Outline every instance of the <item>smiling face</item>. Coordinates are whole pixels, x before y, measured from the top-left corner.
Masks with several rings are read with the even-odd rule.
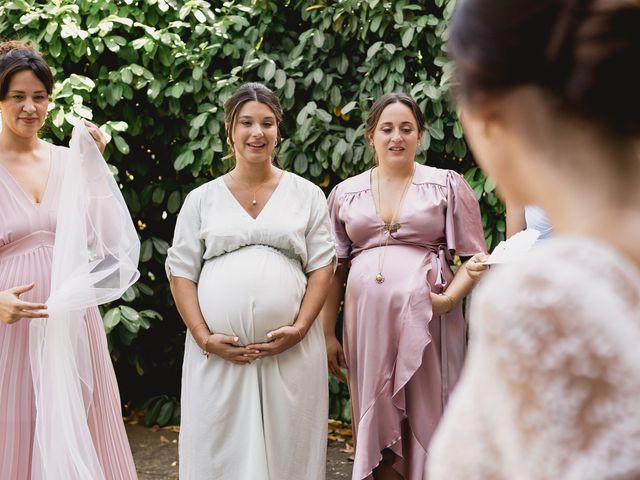
[[[11,78],[5,97],[0,102],[0,108],[2,115],[2,129],[5,134],[12,134],[20,137],[27,138],[37,135],[45,120],[49,102],[46,87],[31,70],[24,70],[14,74]]]
[[[414,161],[418,143],[422,137],[422,133],[419,129],[416,119],[411,109],[403,103],[398,102],[390,104],[384,108],[373,131],[369,135],[369,141],[373,144],[378,162],[382,165],[387,164],[408,164]]]
[[[231,139],[236,160],[252,163],[270,161],[278,138],[278,128],[276,116],[268,105],[255,101],[248,101],[241,106],[233,122]]]

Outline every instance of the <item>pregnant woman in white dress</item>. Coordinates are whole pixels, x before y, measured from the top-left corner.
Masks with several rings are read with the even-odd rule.
[[[225,104],[225,121],[235,168],[229,173],[195,189],[188,195],[178,218],[173,245],[169,251],[166,265],[176,305],[187,327],[182,386],[182,422],[180,436],[180,479],[185,480],[325,480],[325,469],[328,405],[326,353],[321,325],[315,321],[326,296],[336,257],[324,194],[311,182],[272,166],[272,153],[278,141],[282,111],[276,95],[264,86],[256,83],[243,85]]]

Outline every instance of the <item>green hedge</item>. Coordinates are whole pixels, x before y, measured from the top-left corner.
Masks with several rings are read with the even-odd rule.
[[[280,157],[284,167],[311,179],[327,190],[340,180],[370,168],[372,156],[363,138],[363,114],[374,99],[385,91],[411,92],[423,109],[430,127],[422,143],[419,161],[464,172],[481,202],[487,242],[492,245],[504,236],[503,208],[494,192],[494,185],[485,179],[468,153],[459,121],[447,98],[452,75],[441,48],[454,1],[308,0],[267,1],[135,0],[5,0],[0,7],[0,38],[32,40],[50,63],[57,79],[46,135],[58,142],[68,137],[73,119],[83,116],[103,125],[112,140],[105,152],[121,185],[142,241],[141,281],[127,292],[122,301],[106,309],[104,320],[125,399],[139,401],[154,394],[178,394],[183,330],[172,304],[162,264],[172,235],[176,215],[188,191],[231,168],[230,161],[222,160],[224,144],[222,103],[242,81],[261,81],[277,91],[285,108],[284,137]],[[334,415],[343,416],[344,405],[332,399]],[[339,396],[342,391],[333,385],[331,390]]]

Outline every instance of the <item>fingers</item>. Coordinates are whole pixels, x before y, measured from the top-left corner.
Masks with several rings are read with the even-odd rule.
[[[238,346],[237,341],[238,343],[239,339],[237,336],[231,336],[220,334],[216,334],[216,336],[220,338],[219,339],[220,343],[221,343],[234,346]]]
[[[340,382],[346,382],[346,379],[339,365],[339,354],[332,357],[334,358],[329,358],[328,365],[330,374],[337,378]]]
[[[17,309],[22,310],[44,310],[48,309],[46,304],[37,303],[33,303],[20,300],[17,300],[15,305]]]
[[[31,290],[35,287],[35,283],[33,281],[32,283],[15,287],[9,289],[10,292],[17,296],[18,296],[26,292]]]
[[[281,338],[286,335],[285,334],[286,332],[285,328],[287,327],[282,327],[280,328],[275,330],[267,333],[267,338],[273,341],[274,340]]]
[[[101,153],[104,152],[106,145],[106,139],[104,135],[95,124],[85,119],[84,118],[84,123],[87,129],[94,140],[97,146]]]
[[[19,317],[24,318],[47,318],[49,317],[48,313],[40,311],[22,311],[19,315]]]

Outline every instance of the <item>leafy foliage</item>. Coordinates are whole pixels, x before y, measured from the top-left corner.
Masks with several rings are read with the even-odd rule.
[[[142,241],[141,281],[127,292],[120,305],[106,309],[104,318],[114,358],[126,357],[134,369],[117,366],[127,397],[140,398],[152,392],[173,393],[177,392],[183,338],[164,275],[163,262],[172,234],[175,216],[190,189],[230,169],[231,162],[222,159],[225,146],[222,103],[241,82],[260,81],[275,89],[281,99],[286,113],[283,142],[279,156],[282,166],[315,181],[324,188],[370,167],[373,155],[363,138],[363,115],[374,99],[386,91],[408,91],[424,110],[429,128],[422,143],[418,161],[463,172],[482,203],[484,227],[490,246],[504,237],[503,208],[495,195],[494,187],[473,164],[464,141],[461,125],[447,98],[452,73],[441,48],[454,0],[273,0],[228,0],[224,1],[132,0],[5,0],[0,7],[0,37],[32,40],[50,63],[58,80],[49,117],[49,136],[59,142],[69,135],[72,123],[78,116],[95,120],[112,139],[105,153],[119,180]]]

